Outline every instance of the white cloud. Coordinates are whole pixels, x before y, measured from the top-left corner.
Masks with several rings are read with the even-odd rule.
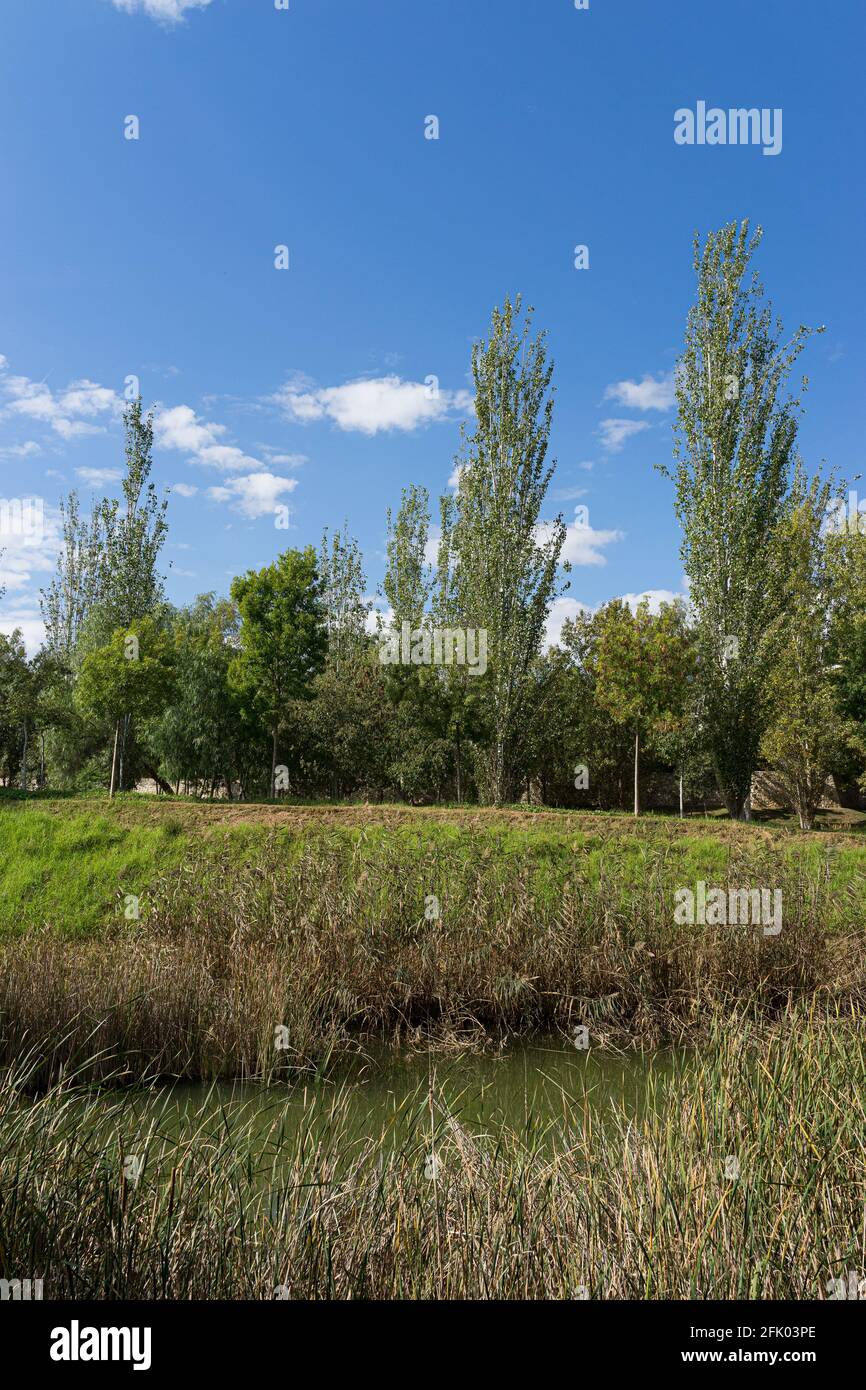
[[[176,449],[195,454],[199,453],[202,449],[215,445],[219,437],[225,433],[225,426],[200,422],[191,407],[184,405],[158,410],[154,423],[155,436],[158,447]]]
[[[114,483],[119,482],[123,475],[120,470],[111,468],[102,468],[80,467],[75,470],[77,476],[88,485],[95,487],[102,487]]]
[[[624,407],[645,411],[650,410],[665,411],[671,408],[675,402],[674,378],[672,374],[655,378],[647,374],[639,381],[626,380],[609,385],[605,390],[604,399],[612,399]]]
[[[72,383],[62,394],[59,400],[59,408],[65,415],[93,416],[103,412],[116,410],[119,398],[112,389],[103,387],[87,379],[83,379]]]
[[[197,463],[226,471],[255,470],[262,468],[261,461],[245,453],[239,447],[221,442],[227,428],[222,425],[201,420],[187,404],[174,407],[158,409],[154,419],[154,437],[156,446],[161,449],[173,449],[187,453]]]
[[[610,452],[619,452],[627,440],[633,436],[649,428],[648,423],[641,421],[633,421],[625,419],[610,418],[601,421],[598,432],[601,437],[603,447]]]
[[[441,526],[437,524],[430,527],[424,549],[424,559],[427,565],[435,570],[438,562],[439,549],[442,537]]]
[[[199,489],[195,486],[181,482],[171,485],[171,492],[185,498],[193,498],[197,493]]]
[[[60,515],[58,511],[47,506],[43,501],[40,527],[13,529],[5,526],[0,535],[0,588],[6,588],[8,595],[21,595],[28,591],[37,575],[42,580],[53,573],[61,541]]]
[[[264,471],[229,479],[224,485],[208,488],[208,495],[213,501],[230,503],[242,516],[254,519],[273,513],[282,495],[293,491],[297,486],[297,479],[288,479]]]
[[[575,520],[567,526],[565,539],[560,560],[576,566],[604,565],[608,562],[602,551],[604,547],[622,539],[625,534],[617,530],[596,530],[582,519],[581,508],[575,510]],[[553,522],[543,522],[537,529],[538,544],[543,544],[550,536]]]
[[[40,447],[35,441],[28,441],[22,444],[0,447],[0,456],[7,457],[28,457],[41,452]]]
[[[4,609],[0,614],[0,631],[10,636],[16,629],[20,630],[29,656],[34,656],[44,642],[45,626],[38,609],[32,606],[24,606]]]
[[[2,399],[0,418],[21,417],[35,420],[48,426],[64,440],[103,432],[104,426],[87,422],[98,416],[118,417],[124,405],[117,393],[85,378],[71,383],[56,397],[44,381],[37,382],[20,375],[7,375],[5,357],[0,360],[0,392]]]
[[[620,595],[620,600],[625,603],[635,612],[640,603],[644,600],[648,600],[650,613],[657,614],[662,604],[672,604],[676,599],[683,600],[687,596],[682,592],[676,592],[665,589],[650,589],[638,594],[631,593]]]
[[[279,452],[270,446],[264,445],[259,447],[269,465],[292,467],[299,467],[308,462],[307,456],[299,453],[290,454]]]
[[[140,12],[167,26],[175,25],[183,20],[187,11],[206,8],[212,0],[112,0],[115,8],[129,14]]]
[[[315,388],[303,377],[293,377],[271,398],[293,422],[304,424],[328,419],[344,431],[356,431],[368,435],[395,430],[407,432],[436,421],[451,418],[457,413],[469,414],[474,403],[471,393],[465,390],[447,391],[418,382],[405,381],[393,374],[385,377],[353,380],[339,387]]]
[[[389,606],[384,608],[377,606],[378,601],[375,595],[371,598],[372,606],[367,613],[365,620],[365,631],[374,637],[379,633],[380,622],[385,629],[392,628],[394,621],[394,610]]]
[[[562,625],[567,620],[573,620],[581,614],[593,612],[591,607],[573,598],[561,596],[552,603],[545,630],[544,643],[546,647],[558,645],[561,639]]]
[[[564,501],[575,500],[580,497],[586,495],[588,489],[574,486],[554,489],[551,495],[552,499]]]

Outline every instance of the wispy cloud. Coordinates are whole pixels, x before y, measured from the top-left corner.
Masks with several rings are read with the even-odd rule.
[[[434,422],[469,414],[473,407],[473,396],[467,390],[447,391],[431,384],[403,380],[395,374],[383,377],[357,379],[338,386],[317,388],[303,376],[294,376],[271,398],[292,422],[306,424],[328,419],[342,430],[372,435],[381,432],[398,431],[409,432]]]
[[[89,485],[95,487],[107,486],[120,481],[122,477],[121,470],[110,468],[102,468],[80,467],[75,470],[76,476]]]
[[[574,486],[554,489],[551,494],[552,499],[564,501],[575,500],[587,494],[588,488]]]
[[[24,418],[42,423],[65,440],[103,432],[105,425],[93,423],[96,419],[115,418],[122,412],[123,402],[118,393],[86,378],[74,381],[56,395],[43,380],[38,382],[22,375],[8,373],[7,358],[0,356],[0,418]]]
[[[21,444],[6,446],[0,446],[0,456],[5,457],[17,457],[21,458],[28,457],[41,452],[40,446],[34,441],[28,441]]]
[[[575,514],[575,519],[567,527],[561,558],[575,566],[588,566],[605,565],[608,561],[602,552],[607,546],[624,538],[624,533],[616,529],[606,530],[596,530],[582,517],[581,512],[585,513],[585,509],[577,508]]]
[[[142,13],[168,27],[172,27],[184,20],[187,12],[208,7],[212,0],[112,0],[115,8],[126,13]]]
[[[610,453],[618,453],[629,438],[650,428],[647,422],[616,418],[608,418],[600,422],[598,433],[601,439],[603,448]]]
[[[31,529],[6,527],[0,533],[0,588],[5,589],[11,597],[28,595],[26,601],[35,603],[31,590],[35,579],[45,579],[53,572],[61,542],[60,513],[43,502],[40,527]]]
[[[585,508],[575,508],[575,520],[567,525],[565,539],[561,555],[561,560],[576,566],[588,566],[605,565],[608,561],[602,551],[609,545],[624,538],[624,533],[617,530],[595,530],[585,518]],[[537,529],[538,544],[542,544],[549,538],[554,522],[542,522]]]

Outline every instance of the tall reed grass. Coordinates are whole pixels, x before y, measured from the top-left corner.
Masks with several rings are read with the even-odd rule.
[[[33,1059],[7,1071],[0,1087],[0,1269],[4,1278],[43,1277],[46,1298],[242,1299],[593,1298],[825,1298],[829,1279],[864,1273],[866,1049],[858,1019],[800,1008],[769,1029],[744,1020],[712,1024],[703,1047],[674,1074],[648,1068],[646,1101],[637,1114],[616,1102],[603,1111],[582,1093],[562,1094],[557,1119],[545,1126],[482,1133],[462,1122],[435,1088],[417,1093],[373,1138],[359,1139],[351,1125],[347,1092],[309,1105],[299,1126],[288,1132],[276,1087],[272,1120],[263,1127],[261,1102],[246,1112],[204,1102],[181,1134],[170,1127],[157,1091],[152,1091],[143,1130],[139,1097],[93,1095],[73,1074],[33,1099]],[[124,1155],[132,1130],[144,1165],[136,1182],[124,1175]]]
[[[474,1037],[589,1027],[592,1044],[633,1039],[655,1044],[695,1037],[715,1018],[746,1010],[756,1017],[774,1016],[806,998],[863,1006],[866,955],[857,902],[779,858],[727,867],[730,885],[761,882],[783,889],[783,931],[773,938],[747,927],[677,926],[673,919],[675,885],[688,882],[680,858],[649,857],[641,874],[613,854],[594,863],[575,848],[567,867],[541,853],[468,851],[465,843],[408,846],[386,836],[372,848],[361,839],[322,835],[285,845],[273,838],[248,862],[205,854],[163,874],[140,901],[141,920],[126,922],[119,894],[117,924],[97,937],[61,939],[47,927],[6,941],[0,950],[0,1064],[11,1063],[28,1046],[40,1057],[39,1085],[91,1058],[94,1077],[103,1072],[98,1053],[129,1081],[164,1075],[193,1078],[248,1077],[321,1070],[375,1036],[457,1040],[464,1046]]]

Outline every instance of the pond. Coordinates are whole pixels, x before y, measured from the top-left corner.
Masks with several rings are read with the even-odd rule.
[[[454,1122],[473,1135],[494,1134],[505,1127],[533,1145],[589,1116],[601,1126],[614,1114],[636,1116],[649,1105],[659,1105],[670,1082],[690,1064],[687,1052],[618,1053],[578,1049],[558,1036],[490,1053],[397,1052],[385,1048],[345,1066],[329,1080],[280,1085],[228,1083],[175,1085],[131,1093],[118,1114],[115,1095],[104,1098],[113,1112],[112,1126],[127,1152],[141,1148],[145,1138],[178,1141],[218,1131],[252,1136],[252,1148],[270,1152],[295,1145],[300,1138],[340,1136],[340,1149],[388,1136],[396,1148],[414,1133],[434,1134]]]

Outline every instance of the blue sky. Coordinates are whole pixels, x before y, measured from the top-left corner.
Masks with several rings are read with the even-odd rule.
[[[506,294],[521,291],[548,332],[558,391],[551,451],[558,465],[547,515],[587,507],[589,525],[570,528],[571,590],[555,615],[620,594],[682,590],[682,568],[670,486],[652,466],[671,457],[671,374],[693,290],[691,236],[745,215],[765,228],[758,268],[786,326],[827,324],[801,360],[810,380],[800,444],[807,462],[858,474],[863,458],[864,24],[862,0],[823,5],[755,0],[591,0],[587,11],[566,0],[294,0],[286,12],[265,0],[5,0],[0,26],[0,181],[6,193],[0,239],[0,497],[44,497],[44,536],[2,536],[0,629],[21,625],[32,647],[39,639],[38,591],[53,570],[57,501],[66,490],[110,492],[123,455],[118,411],[130,375],[157,410],[156,482],[171,487],[168,596],[177,603],[211,589],[346,520],[364,550],[371,593],[381,581],[386,510],[410,481],[445,491],[469,404],[469,350]],[[782,152],[770,157],[757,145],[677,145],[673,112],[703,100],[710,106],[782,109]],[[291,530],[275,527],[275,504],[289,504]],[[589,269],[574,269],[574,246],[589,246]],[[275,246],[288,246],[289,270],[275,269]],[[425,139],[425,118],[438,117],[439,140]],[[139,139],[125,139],[126,117],[138,117]]]

